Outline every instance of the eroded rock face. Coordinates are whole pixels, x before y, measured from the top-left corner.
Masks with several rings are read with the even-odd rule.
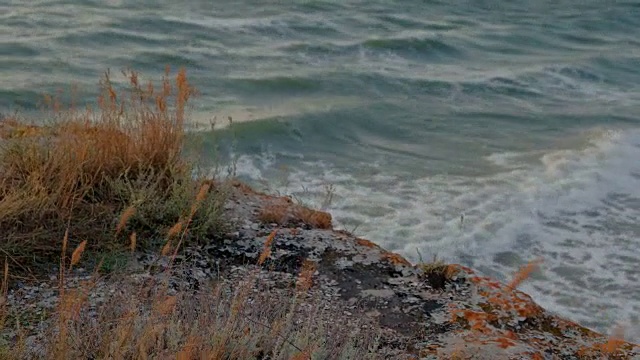
[[[535,303],[529,296],[502,283],[478,275],[471,269],[455,265],[427,272],[411,264],[399,255],[388,252],[370,241],[358,238],[346,232],[315,228],[296,216],[295,205],[281,198],[273,198],[257,193],[240,185],[233,198],[234,206],[232,211],[240,222],[255,223],[264,206],[278,200],[291,205],[285,220],[279,224],[262,224],[259,229],[243,226],[236,234],[237,239],[228,239],[206,245],[207,251],[228,259],[257,258],[267,237],[272,231],[276,231],[270,259],[263,265],[284,272],[297,273],[305,258],[316,263],[315,282],[332,285],[346,304],[357,305],[351,310],[359,316],[371,318],[381,327],[390,330],[407,351],[422,358],[527,359],[632,359],[640,356],[640,347],[617,339],[611,339],[547,312]]]
[[[172,280],[174,287],[206,292],[210,280],[221,279],[233,282],[244,271],[260,270],[260,282],[275,288],[297,286],[295,279],[304,272],[315,299],[324,299],[319,304],[336,309],[326,321],[348,324],[367,324],[377,329],[380,336],[377,350],[383,358],[409,359],[640,359],[640,346],[608,338],[545,311],[527,295],[506,285],[477,274],[471,269],[456,265],[444,265],[431,268],[416,267],[400,256],[385,250],[370,241],[330,228],[330,214],[300,208],[289,199],[269,196],[255,192],[246,186],[238,183],[233,188],[226,212],[235,229],[224,237],[200,240],[200,244],[187,247],[177,259],[180,265]],[[149,264],[153,263],[157,273],[169,264],[168,259],[154,254],[139,254],[136,259],[139,270],[146,277],[154,276]],[[265,242],[271,237],[269,256],[260,258],[265,251]]]

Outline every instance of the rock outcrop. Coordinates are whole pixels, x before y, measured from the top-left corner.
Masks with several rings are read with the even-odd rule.
[[[249,258],[257,259],[268,235],[276,230],[270,258],[264,265],[283,272],[298,273],[304,260],[313,261],[317,270],[313,280],[317,283],[331,284],[353,316],[370,318],[408,352],[421,358],[524,359],[631,359],[640,355],[640,349],[637,345],[604,336],[546,311],[535,303],[528,295],[499,282],[479,275],[471,269],[457,265],[444,265],[427,268],[413,265],[401,256],[387,251],[372,242],[326,226],[329,214],[304,210],[286,198],[278,198],[258,193],[241,184],[237,184],[230,209],[239,227],[232,237],[205,245],[206,252],[226,261],[239,263]],[[279,215],[277,223],[254,226],[266,212],[273,212],[274,205]]]
[[[386,358],[403,359],[629,359],[640,358],[640,346],[604,336],[544,310],[527,295],[510,286],[480,275],[468,268],[456,265],[415,266],[401,256],[390,252],[371,242],[346,232],[332,230],[330,214],[304,208],[285,197],[275,197],[259,193],[240,183],[232,186],[230,199],[225,211],[234,228],[229,234],[188,246],[178,258],[182,271],[176,272],[174,283],[199,292],[212,278],[231,277],[234,270],[250,267],[261,268],[261,279],[284,286],[302,272],[307,271],[310,289],[329,306],[339,310],[342,318],[325,319],[332,322],[368,324],[380,333],[377,350]],[[154,254],[141,254],[137,257],[139,264],[148,264],[151,260],[163,267],[162,258]],[[267,238],[270,250],[265,252]]]

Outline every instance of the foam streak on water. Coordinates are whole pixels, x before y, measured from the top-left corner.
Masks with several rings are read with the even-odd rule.
[[[305,163],[299,171],[271,175],[264,169],[273,169],[273,157],[259,160],[243,157],[240,162],[240,173],[256,180],[266,175],[272,179],[281,179],[280,186],[270,189],[284,193],[292,193],[316,206],[321,206],[329,184],[334,186],[335,195],[328,209],[335,216],[338,227],[356,229],[356,233],[383,243],[386,247],[402,253],[417,262],[420,254],[428,258],[435,254],[449,261],[461,262],[504,280],[526,262],[536,257],[544,258],[544,270],[522,287],[545,307],[602,331],[616,323],[623,323],[630,327],[627,336],[638,337],[640,306],[638,295],[640,253],[638,243],[640,236],[640,162],[640,131],[612,131],[598,128],[585,131],[566,143],[566,149],[517,153],[497,153],[484,158],[485,162],[499,166],[500,170],[488,176],[474,177],[439,175],[421,178],[384,173],[384,169],[370,170],[378,174],[364,179],[338,172],[326,163]]]
[[[119,69],[131,67],[157,79],[166,65],[186,67],[200,93],[190,118],[194,123],[207,125],[215,118],[221,128],[231,115],[235,125],[205,135],[204,148],[226,161],[232,152],[240,157],[239,170],[246,179],[267,179],[277,190],[294,193],[319,205],[327,184],[334,184],[336,195],[330,208],[339,224],[417,261],[417,248],[425,257],[433,254],[474,267],[504,280],[522,264],[541,255],[545,269],[522,287],[544,306],[605,333],[620,320],[640,328],[639,216],[640,143],[640,7],[633,1],[562,0],[558,1],[469,1],[369,0],[260,2],[242,0],[230,2],[195,0],[189,2],[137,0],[82,1],[74,0],[9,1],[0,3],[0,112],[34,111],[42,93],[77,84],[83,101],[93,102],[98,78],[109,67],[120,85]],[[628,330],[629,337],[640,341],[640,330]]]

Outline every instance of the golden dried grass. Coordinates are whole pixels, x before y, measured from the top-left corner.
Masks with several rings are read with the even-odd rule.
[[[86,248],[87,240],[83,240],[77,247],[72,254],[71,261],[71,266],[77,265],[79,262],[83,252],[84,252],[85,248]]]
[[[127,207],[120,217],[118,224],[116,228],[116,234],[118,234],[123,230],[126,225],[127,221],[135,214],[135,207],[131,205],[131,206]]]
[[[329,213],[321,211],[311,209],[304,207],[299,207],[295,213],[295,215],[302,223],[307,224],[314,228],[323,229],[331,229],[332,225],[332,217]]]
[[[137,235],[135,231],[131,233],[130,238],[130,244],[129,248],[131,252],[134,252],[136,249],[137,239]]]
[[[515,273],[511,282],[507,285],[507,289],[514,290],[524,281],[529,278],[534,271],[539,267],[543,260],[540,258],[533,260],[528,263],[519,269],[519,271]]]
[[[271,246],[275,237],[277,233],[277,229],[274,229],[269,235],[266,240],[263,247],[263,250],[260,255],[258,261],[258,265],[262,265],[271,254]]]
[[[276,198],[261,209],[258,218],[261,222],[268,224],[276,224],[284,226],[290,223],[300,223],[308,225],[313,228],[324,229],[331,229],[332,225],[332,217],[329,213],[308,208],[297,204],[293,204],[284,200],[286,198]]]
[[[0,230],[7,240],[0,243],[0,250],[24,264],[38,257],[53,258],[59,249],[59,239],[64,235],[65,240],[77,245],[79,239],[91,239],[92,249],[125,245],[119,236],[128,226],[138,233],[136,246],[144,245],[139,241],[164,230],[182,217],[197,218],[195,225],[209,228],[220,225],[213,217],[220,213],[210,207],[220,203],[211,199],[218,194],[209,184],[199,187],[192,177],[192,165],[183,155],[185,113],[188,102],[196,93],[187,78],[186,71],[182,68],[173,77],[168,67],[158,86],[151,81],[143,83],[138,73],[131,71],[122,72],[128,81],[128,87],[116,88],[108,71],[101,80],[97,108],[76,109],[74,105],[64,106],[57,97],[45,96],[44,105],[51,121],[36,124],[16,116],[0,120]],[[74,223],[68,224],[68,218],[74,218]],[[115,223],[115,238],[112,232]]]
[[[301,293],[309,290],[313,284],[313,276],[316,270],[316,263],[310,260],[305,259],[302,264],[300,274],[299,272],[298,278],[296,283],[296,287],[297,291]]]
[[[262,223],[269,224],[273,224],[284,225],[288,219],[289,205],[277,204],[266,204],[260,211],[258,218]]]

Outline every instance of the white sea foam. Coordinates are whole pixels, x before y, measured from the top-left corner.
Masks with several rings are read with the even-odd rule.
[[[286,184],[276,189],[280,192],[292,193],[319,207],[328,184],[333,184],[336,194],[330,208],[338,226],[352,229],[358,225],[356,232],[418,261],[417,250],[426,257],[437,254],[449,261],[466,263],[504,281],[525,262],[539,256],[544,258],[543,271],[523,286],[542,306],[601,331],[605,331],[621,321],[640,329],[640,242],[640,162],[640,131],[615,131],[604,129],[594,129],[562,142],[563,148],[543,152],[495,154],[486,159],[503,169],[491,176],[479,178],[441,176],[413,179],[388,174],[364,178],[338,173],[327,163],[307,164],[288,174]],[[239,171],[254,179],[264,175],[263,169],[271,164],[257,164],[249,158],[243,158]],[[631,339],[640,340],[640,334],[631,327],[626,333]]]
[[[305,114],[316,114],[339,109],[344,109],[359,106],[363,106],[366,100],[354,96],[350,97],[333,97],[327,96],[325,97],[305,98],[293,99],[269,105],[248,105],[244,106],[239,104],[218,106],[217,108],[210,111],[197,109],[195,112],[189,114],[189,126],[194,129],[209,130],[212,126],[216,129],[220,129],[227,128],[230,124],[229,118],[234,123],[240,123],[298,116]]]

